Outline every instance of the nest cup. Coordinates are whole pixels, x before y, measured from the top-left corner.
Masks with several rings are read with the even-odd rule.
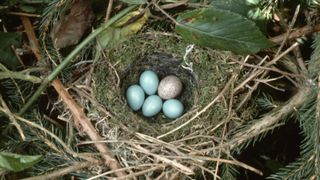
[[[218,51],[210,49],[201,48],[196,46],[188,56],[189,61],[193,62],[193,71],[183,68],[182,66],[186,48],[189,44],[173,36],[162,35],[155,32],[150,34],[140,34],[120,44],[113,48],[105,50],[105,58],[98,63],[95,69],[93,88],[95,97],[110,113],[112,117],[108,119],[107,127],[100,127],[107,129],[111,127],[127,127],[132,132],[137,132],[156,137],[171,130],[187,121],[200,109],[204,108],[219,92],[219,88],[223,87],[232,73],[232,66],[225,60],[229,58],[240,58],[228,52]],[[184,115],[176,120],[169,120],[161,113],[154,117],[150,118],[144,118],[141,112],[134,112],[127,104],[125,94],[128,87],[133,84],[138,84],[140,74],[146,70],[154,70],[158,75],[160,80],[168,75],[175,75],[180,78],[183,84],[183,90],[178,99],[182,102],[185,107]],[[170,140],[181,138],[196,131],[219,124],[226,114],[224,104],[213,107],[209,109],[201,116],[183,128],[167,137]],[[123,138],[130,136],[130,134],[122,133]]]
[[[148,55],[142,57],[140,56],[135,60],[136,64],[128,66],[124,72],[122,72],[120,77],[122,81],[121,86],[121,91],[124,97],[127,90],[129,86],[134,84],[138,84],[139,78],[142,73],[146,70],[151,70],[155,72],[158,76],[160,80],[169,75],[174,75],[178,77],[182,81],[183,89],[179,96],[176,99],[180,100],[183,104],[186,112],[193,106],[194,100],[197,92],[193,91],[196,87],[197,82],[195,73],[182,67],[181,64],[183,60],[176,58],[169,54],[159,52],[155,52],[155,53]],[[159,113],[159,114],[151,118],[144,118],[140,111],[136,112],[146,120],[151,123],[165,123],[171,121],[171,120],[164,117],[163,113]]]

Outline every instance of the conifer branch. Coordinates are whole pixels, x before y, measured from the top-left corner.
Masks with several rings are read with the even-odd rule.
[[[134,6],[130,6],[118,13],[114,16],[107,22],[103,25],[94,31],[77,46],[62,62],[56,69],[54,69],[52,73],[44,79],[43,83],[41,84],[37,90],[33,95],[21,109],[19,112],[19,116],[20,115],[24,114],[27,110],[39,97],[44,90],[48,87],[49,83],[55,79],[59,74],[74,58],[81,50],[85,47],[99,34],[104,30],[109,27],[118,20],[136,7],[136,5],[132,5]]]
[[[262,134],[270,130],[271,127],[273,127],[282,120],[286,119],[286,117],[288,117],[294,113],[298,109],[308,100],[308,96],[311,92],[311,88],[309,87],[301,87],[297,93],[285,104],[276,108],[262,118],[255,121],[250,125],[246,127],[243,128],[231,138],[232,140],[225,144],[221,145],[222,146],[227,146],[231,149],[234,149],[247,143],[250,143],[253,139],[258,138]]]

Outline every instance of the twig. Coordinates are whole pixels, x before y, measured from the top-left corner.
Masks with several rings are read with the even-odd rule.
[[[320,127],[320,90],[319,92],[320,84],[320,73],[318,73],[318,80],[317,89],[318,87],[317,95],[316,112],[314,126],[313,133],[314,133],[313,137],[314,137],[313,143],[316,144],[318,144],[320,140],[320,133],[318,128]],[[318,178],[320,174],[320,169],[318,168],[320,165],[320,159],[319,155],[320,153],[318,147],[316,147],[315,154],[315,164],[314,164],[316,168],[315,167],[315,174]]]
[[[173,22],[177,25],[181,24],[177,21],[170,15],[165,11],[156,3],[152,3],[156,8],[166,16]]]
[[[89,137],[91,140],[96,141],[102,140],[102,139],[95,129],[91,123],[86,117],[86,116],[83,111],[78,105],[72,98],[65,88],[60,85],[61,84],[60,80],[56,79],[56,80],[52,82],[52,84],[63,100],[69,108],[73,115],[76,121],[76,123],[81,125],[84,131]],[[121,166],[113,156],[112,153],[104,144],[100,143],[95,143],[96,148],[102,153],[102,156],[105,160],[106,165],[111,169],[114,170],[119,169]],[[127,173],[123,172],[118,172],[116,175],[119,177],[123,176]]]
[[[272,126],[273,126],[286,117],[290,116],[293,113],[306,102],[308,96],[310,95],[311,89],[310,87],[301,87],[299,90],[286,104],[275,109],[270,113],[261,118],[259,121],[255,121],[251,126],[234,135],[232,138],[232,140],[220,146],[224,147],[227,146],[231,149],[233,149],[246,142],[250,139],[255,137],[260,134],[267,131],[265,130]]]
[[[258,69],[270,71],[276,72],[283,75],[294,77],[302,77],[302,75],[290,73],[274,68],[270,67],[267,67],[256,65],[251,64],[242,62],[231,58],[230,60],[244,66]]]
[[[79,125],[80,123],[84,130],[91,139],[92,140],[100,140],[102,139],[96,131],[89,120],[86,117],[83,111],[82,110],[72,98],[69,93],[68,93],[59,79],[54,79],[56,80],[53,80],[52,84],[60,96],[64,101],[70,109],[70,110],[73,114],[75,118],[75,122]],[[106,165],[112,169],[113,170],[117,169],[121,167],[119,163],[117,162],[113,156],[111,151],[103,144],[98,143],[94,143],[97,148],[102,154],[102,156],[105,160]],[[40,54],[38,41],[35,37],[35,33],[34,33],[33,29],[28,29],[27,33],[29,39],[34,45],[35,48],[33,50],[36,56],[37,60],[41,60],[42,59],[42,55]],[[24,18],[24,25],[25,23],[28,27],[28,24],[32,24],[28,18]],[[19,114],[24,114],[22,113],[29,107],[24,105],[25,109],[23,107]],[[123,172],[119,172],[116,176],[123,176],[126,174]],[[50,81],[49,82],[47,78],[47,82],[42,84],[46,86]],[[75,54],[69,58],[71,59],[76,55],[76,51]],[[86,41],[88,41],[87,44],[90,40],[90,39]],[[30,106],[32,103],[30,100],[28,101],[31,102]],[[128,12],[130,9],[129,7]],[[104,27],[107,28],[108,26]],[[81,49],[80,47],[79,52]]]
[[[109,171],[95,176],[91,177],[88,179],[86,180],[91,180],[99,178],[107,175],[121,171],[127,171],[131,169],[136,169],[146,167],[154,166],[159,167],[159,166],[161,167],[165,167],[165,165],[163,164],[142,164],[140,165],[134,166],[118,169],[113,171]]]
[[[63,60],[61,64],[56,67],[50,75],[46,77],[35,93],[33,95],[21,109],[19,112],[19,116],[20,115],[24,114],[29,107],[35,102],[44,90],[45,90],[52,80],[54,80],[58,75],[73,59],[79,52],[99,34],[119,19],[135,8],[136,8],[136,4],[123,10],[110,19],[108,22],[94,31],[86,38]]]
[[[290,40],[298,38],[302,36],[310,34],[316,32],[320,31],[320,24],[316,24],[318,25],[312,26],[308,25],[301,28],[295,30],[291,32],[289,36],[288,35],[288,40]],[[277,44],[280,44],[286,36],[286,33],[270,38],[269,40]]]
[[[266,67],[270,66],[274,64],[280,59],[291,51],[299,45],[299,43],[297,42],[292,45],[285,51],[278,56],[273,59],[265,65]],[[258,70],[253,73],[245,80],[239,85],[234,89],[234,93],[241,89],[250,81],[256,77],[258,75],[264,72],[262,70]]]
[[[42,15],[34,14],[27,13],[17,12],[6,12],[6,14],[11,15],[21,16],[30,17],[40,18],[41,16]]]
[[[106,14],[105,21],[106,23],[109,19],[112,11],[113,1],[114,0],[109,0],[107,9]]]
[[[227,132],[227,125],[230,120],[232,116],[233,101],[234,99],[233,100],[234,95],[232,90],[231,88],[231,90],[230,94],[231,92],[229,103],[228,114],[226,120],[224,121],[224,125],[221,139],[220,144],[220,145],[223,144],[223,141]],[[216,180],[218,176],[218,170],[220,161],[219,160],[216,162],[215,173],[214,180]],[[219,149],[218,156],[220,159],[221,155],[221,150],[223,149]],[[232,88],[234,87],[234,86],[233,84]]]
[[[37,40],[37,38],[32,26],[31,22],[29,18],[25,16],[20,16],[20,18],[22,21],[24,28],[25,26],[26,33],[29,39],[31,49],[36,57],[37,60],[40,60],[42,57],[40,50],[39,44]]]
[[[0,110],[8,116],[11,122],[16,128],[18,132],[21,137],[22,140],[24,141],[26,138],[22,129],[20,125],[16,120],[14,117],[14,114],[12,113],[3,99],[1,93],[0,96],[1,106],[4,107]]]
[[[156,154],[153,153],[139,145],[133,144],[135,143],[130,143],[131,146],[135,148],[136,148],[136,150],[142,153],[152,156],[158,160],[159,160],[165,163],[174,167],[180,171],[187,175],[191,175],[194,174],[193,170],[192,170],[188,167],[185,166],[180,163],[169,159],[160,155]]]
[[[291,22],[288,27],[286,34],[279,48],[278,49],[278,50],[275,55],[276,58],[282,50],[285,44],[286,43],[292,29],[295,23],[300,9],[300,5],[299,4],[296,8],[294,15]]]
[[[79,162],[75,163],[72,165],[65,168],[64,168],[47,173],[43,175],[27,178],[21,179],[24,180],[38,180],[51,179],[55,179],[63,176],[76,171],[89,167],[97,163],[94,163],[86,161],[87,162]]]
[[[297,60],[298,65],[302,71],[303,74],[307,74],[308,71],[302,56],[300,47],[298,46],[294,49],[293,53],[294,52],[296,58],[296,62]]]
[[[234,160],[232,160],[217,158],[205,156],[187,156],[183,157],[177,156],[165,156],[166,158],[179,159],[185,159],[198,160],[211,161],[215,162],[219,161],[223,163],[229,164],[236,165],[245,169],[247,169],[251,171],[257,173],[255,174],[263,175],[263,173],[259,170],[253,167],[241,162]]]
[[[1,79],[5,79],[9,78],[22,80],[31,82],[35,84],[41,83],[42,81],[42,79],[35,76],[23,74],[19,72],[15,72],[11,71],[7,70],[9,71],[0,72],[0,81]]]

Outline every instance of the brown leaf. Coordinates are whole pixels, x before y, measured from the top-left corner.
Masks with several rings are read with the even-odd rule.
[[[77,44],[82,37],[83,35],[90,26],[94,19],[94,14],[91,7],[90,1],[84,0],[74,0],[71,4],[69,10],[66,14],[62,15],[61,19],[55,24],[51,33],[51,38],[53,39],[54,45],[57,48],[62,48],[73,45]]]

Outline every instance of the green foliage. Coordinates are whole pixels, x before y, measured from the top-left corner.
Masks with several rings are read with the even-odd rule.
[[[306,136],[300,147],[301,151],[300,156],[296,161],[289,164],[285,167],[280,169],[276,174],[271,175],[268,179],[274,179],[278,180],[283,179],[295,180],[304,179],[312,179],[312,177],[320,177],[319,167],[320,151],[319,143],[320,135],[319,130],[320,126],[319,117],[316,116],[317,112],[316,96],[319,91],[315,89],[313,94],[301,109],[300,108],[298,119],[299,120],[303,135]]]
[[[41,155],[31,156],[15,154],[12,153],[0,152],[0,168],[2,168],[11,171],[18,172],[31,167],[35,164],[41,161],[42,157]]]
[[[221,180],[235,180],[237,179],[237,175],[239,174],[238,170],[235,167],[235,166],[228,164],[223,164],[222,167]]]
[[[271,110],[276,107],[276,106],[273,101],[273,98],[269,95],[264,93],[262,98],[259,98],[257,101],[258,106],[265,110]]]
[[[311,58],[309,62],[309,73],[311,77],[314,77],[318,75],[320,68],[320,33],[317,33],[315,36],[312,46],[313,50],[314,49],[312,53]]]
[[[109,48],[114,46],[124,41],[139,31],[147,21],[149,12],[148,11],[144,12],[141,12],[137,10],[129,13],[114,24],[112,27],[108,28],[101,32],[97,38],[102,48]],[[126,25],[130,19],[135,18],[138,17],[138,19],[134,22],[127,25]]]
[[[129,4],[139,4],[137,5],[141,4],[144,4],[148,1],[144,0],[121,0],[121,1],[126,3]]]
[[[270,15],[265,13],[264,14],[262,10],[260,7],[259,1],[248,2],[247,0],[213,0],[211,4],[213,6],[216,8],[221,9],[227,10],[240,14],[253,20],[265,20],[270,17]]]
[[[3,4],[9,6],[9,8],[17,8],[24,12],[32,13],[36,13],[36,12],[40,13],[41,12],[43,8],[42,5],[46,4],[52,1],[50,0],[7,0],[3,2]]]
[[[16,46],[20,44],[20,35],[16,33],[10,33],[0,32],[0,40],[1,44],[0,49],[0,62],[6,66],[7,68],[12,70],[16,69],[19,64],[19,63],[12,49],[11,48],[12,44]]]
[[[212,8],[203,8],[192,11],[187,12],[180,15],[177,20],[179,23],[176,27],[176,31],[185,39],[194,43],[197,44],[213,48],[224,50],[229,50],[239,54],[248,54],[255,53],[259,51],[264,48],[270,47],[272,45],[264,35],[260,31],[253,22],[244,18],[238,14],[229,11]]]

